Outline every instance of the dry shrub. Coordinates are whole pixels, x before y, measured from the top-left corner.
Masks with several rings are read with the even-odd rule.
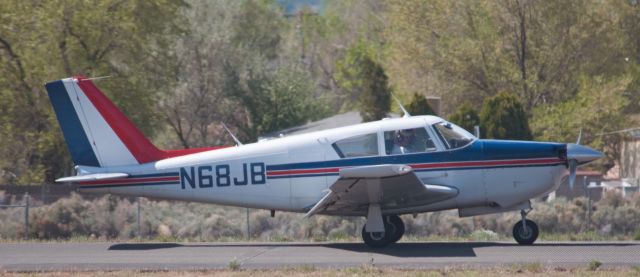
[[[33,207],[30,213],[30,236],[42,239],[62,239],[80,236],[94,237],[106,239],[132,239],[137,235],[136,203],[124,198],[113,196],[106,196],[90,201],[74,193],[69,197],[60,199],[50,205]],[[243,238],[246,234],[246,209],[196,203],[141,200],[141,230],[144,237],[152,238],[169,236],[173,238],[205,241]],[[529,216],[538,223],[542,232],[553,234],[575,234],[592,230],[603,236],[617,236],[636,237],[640,226],[640,194],[626,198],[609,192],[598,202],[593,204],[591,225],[587,221],[587,198],[578,198],[571,201],[559,198],[551,202],[534,202],[535,209]],[[302,214],[279,212],[272,219],[268,211],[250,209],[250,234],[253,239],[279,241],[312,240],[320,241],[359,238],[361,229],[366,221],[360,217],[315,216],[305,220]],[[470,237],[475,230],[489,230],[503,236],[510,236],[511,228],[520,218],[517,212],[480,216],[472,218],[459,218],[456,210],[421,214],[416,217],[403,216],[407,235],[418,236]],[[16,208],[0,209],[0,238],[21,238],[23,234],[24,209]],[[7,202],[22,203],[22,198],[13,197]]]

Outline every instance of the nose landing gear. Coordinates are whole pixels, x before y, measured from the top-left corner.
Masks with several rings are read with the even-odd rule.
[[[402,220],[399,216],[394,215],[384,217],[384,226],[385,232],[367,232],[365,228],[367,227],[363,225],[362,232],[362,237],[366,245],[373,248],[381,248],[396,242],[400,240],[404,234],[405,230],[404,224]]]
[[[516,241],[521,245],[530,245],[534,243],[537,239],[539,234],[539,230],[537,225],[534,221],[526,219],[526,215],[530,212],[521,209],[521,214],[522,220],[516,223],[513,228],[513,236]]]

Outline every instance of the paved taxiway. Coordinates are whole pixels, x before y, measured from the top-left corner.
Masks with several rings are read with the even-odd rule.
[[[598,242],[594,243],[574,242],[545,242],[530,246],[520,246],[510,242],[426,242],[422,243],[400,243],[384,249],[370,249],[359,243],[186,243],[182,244],[164,243],[0,243],[0,270],[18,271],[47,270],[108,270],[131,269],[204,269],[225,267],[233,260],[240,262],[243,268],[265,268],[298,267],[304,265],[313,265],[317,267],[349,267],[372,263],[381,266],[421,268],[429,268],[449,266],[496,266],[500,265],[537,262],[550,266],[585,266],[592,260],[601,261],[604,266],[619,266],[640,265],[640,243],[626,242]]]

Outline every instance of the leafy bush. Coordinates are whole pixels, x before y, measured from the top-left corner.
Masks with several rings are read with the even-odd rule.
[[[481,130],[483,138],[500,139],[531,140],[532,137],[528,122],[528,118],[524,109],[514,94],[505,92],[501,92],[484,100],[480,115]]]

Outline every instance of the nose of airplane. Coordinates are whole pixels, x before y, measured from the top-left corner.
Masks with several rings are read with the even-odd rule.
[[[567,144],[567,160],[576,160],[578,164],[584,164],[598,159],[603,157],[603,153],[588,147],[582,145],[574,144]]]

